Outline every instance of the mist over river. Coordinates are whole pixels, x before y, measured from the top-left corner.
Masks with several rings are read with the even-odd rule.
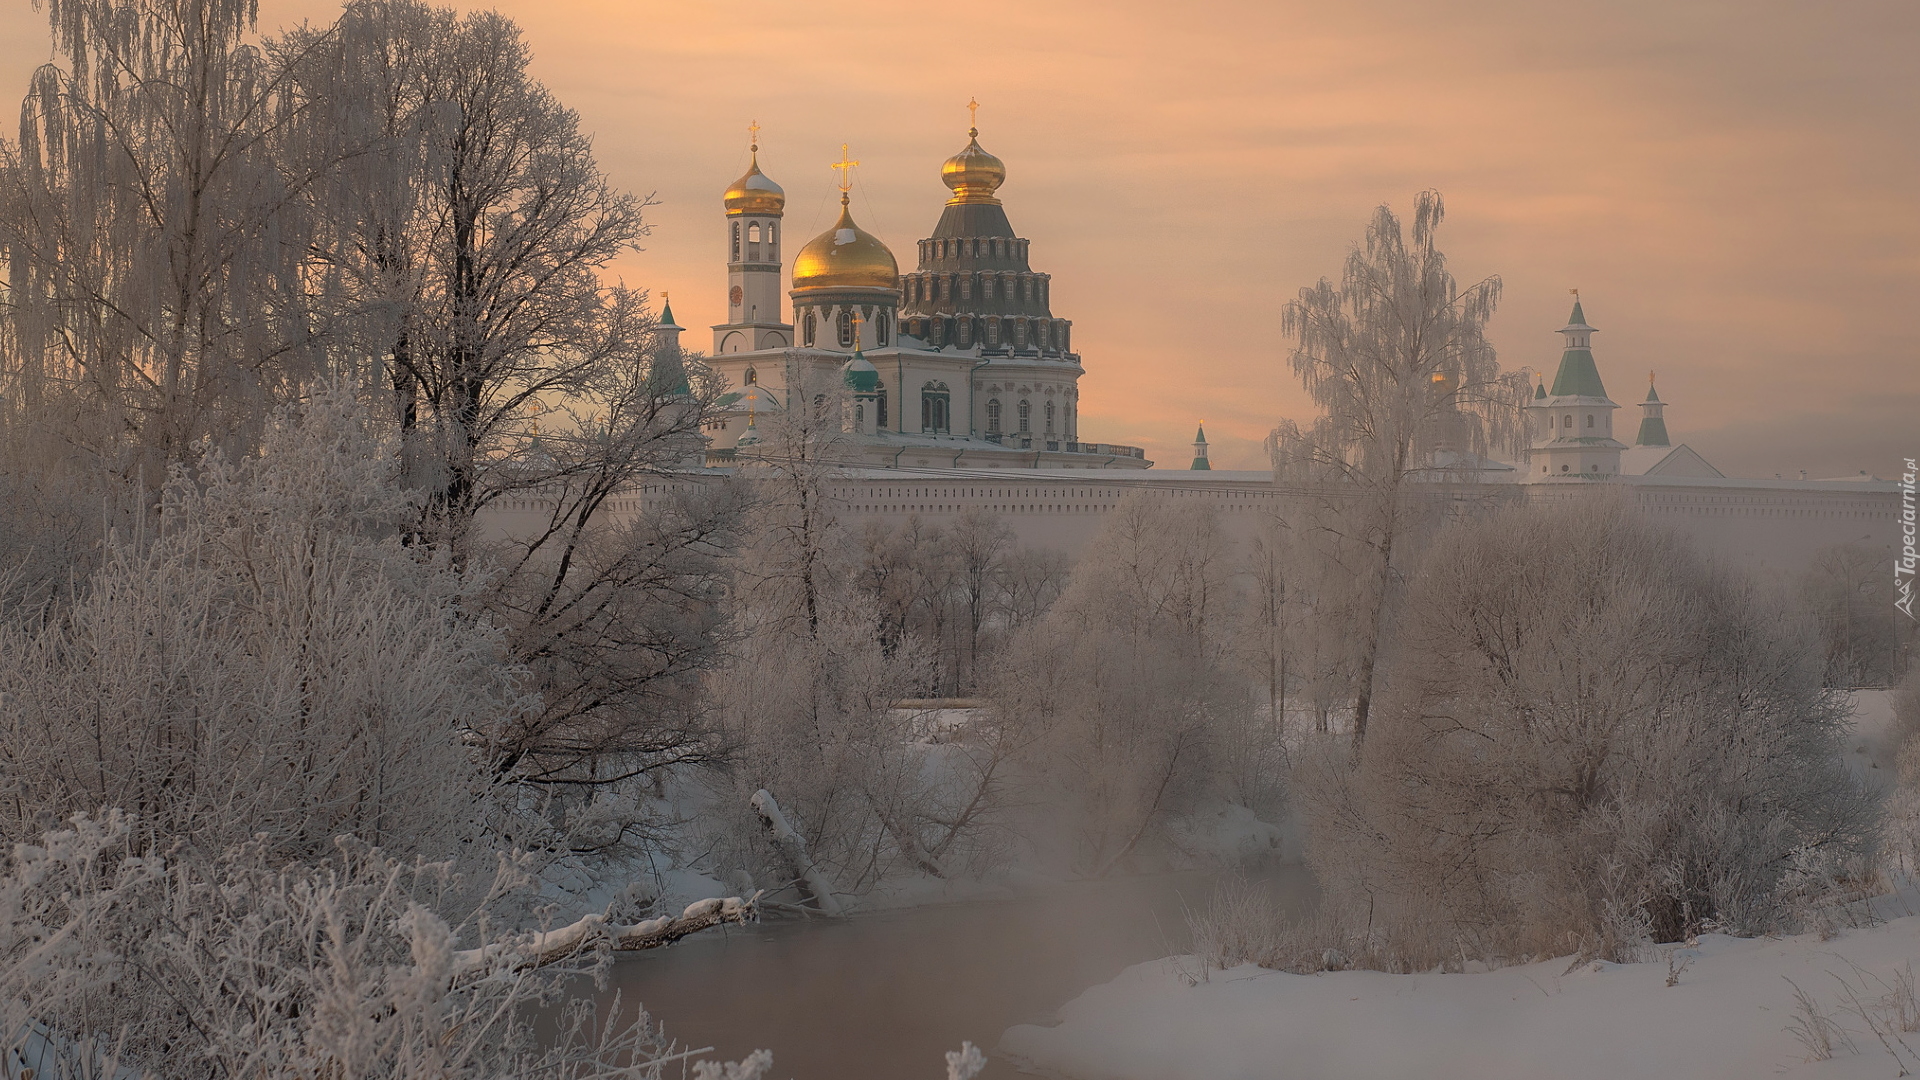
[[[640,1001],[683,1046],[713,1046],[718,1056],[732,1060],[763,1047],[774,1052],[773,1076],[786,1080],[935,1080],[944,1075],[944,1054],[969,1039],[990,1055],[984,1078],[1011,1078],[1019,1072],[995,1052],[1001,1032],[1014,1024],[1046,1022],[1063,1003],[1133,964],[1190,950],[1184,908],[1203,909],[1225,872],[1198,871],[1052,885],[1023,892],[1014,899],[960,903],[860,915],[842,921],[785,919],[709,934],[616,961],[611,980],[626,1002]],[[1289,915],[1306,915],[1317,897],[1307,869],[1290,863],[1251,873]]]

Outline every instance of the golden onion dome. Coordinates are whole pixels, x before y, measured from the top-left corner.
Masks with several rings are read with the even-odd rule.
[[[899,275],[897,263],[890,249],[879,239],[859,228],[850,216],[847,200],[843,195],[841,215],[835,225],[806,244],[794,259],[792,283],[795,291],[818,289],[897,289]]]
[[[942,180],[954,193],[948,204],[980,203],[999,204],[993,194],[1006,178],[1005,165],[1000,159],[981,148],[977,141],[977,127],[969,130],[970,142],[966,148],[946,160],[942,168]]]
[[[784,207],[785,197],[783,189],[760,171],[757,162],[757,147],[751,158],[749,171],[727,188],[724,197],[725,207],[729,216],[749,213],[762,214],[781,214]]]

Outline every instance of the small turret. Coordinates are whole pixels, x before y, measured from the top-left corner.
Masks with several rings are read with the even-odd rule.
[[[1578,292],[1568,323],[1558,331],[1564,338],[1563,353],[1551,387],[1539,387],[1528,409],[1533,419],[1532,446],[1528,454],[1530,479],[1537,481],[1590,480],[1619,475],[1624,444],[1613,438],[1612,414],[1619,406],[1608,398],[1592,353],[1591,342],[1596,328],[1586,323]]]
[[[1671,445],[1669,436],[1663,417],[1664,404],[1658,397],[1654,385],[1654,375],[1650,370],[1648,396],[1642,404],[1643,416],[1636,440],[1636,446],[1667,447]]]
[[[1194,451],[1194,456],[1189,470],[1204,471],[1210,471],[1210,464],[1208,458],[1208,445],[1204,432],[1204,426],[1202,423],[1197,429],[1193,445]]]

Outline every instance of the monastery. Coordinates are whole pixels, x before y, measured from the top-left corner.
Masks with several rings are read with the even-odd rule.
[[[977,125],[940,171],[951,193],[929,237],[917,242],[914,268],[902,274],[891,248],[853,220],[846,176],[855,162],[841,153],[841,211],[834,226],[800,246],[782,299],[784,191],[759,168],[757,126],[748,171],[724,191],[727,320],[713,327],[712,364],[732,388],[708,431],[709,449],[684,479],[658,481],[624,506],[642,512],[648,498],[740,466],[762,452],[756,421],[789,405],[796,388],[845,385],[851,401],[842,421],[851,449],[837,497],[848,515],[902,521],[915,514],[936,524],[975,507],[1002,516],[1023,543],[1077,550],[1098,532],[1104,513],[1135,491],[1212,505],[1232,532],[1252,534],[1282,506],[1271,471],[1213,470],[1201,428],[1189,469],[1155,469],[1139,448],[1091,441],[1079,429],[1080,354],[1074,350],[1072,322],[1053,312],[1050,275],[1032,269],[1029,240],[1017,236],[997,192],[1006,178],[1005,164],[980,146]],[[1835,480],[1731,478],[1669,434],[1664,403],[1650,381],[1632,443],[1616,437],[1616,404],[1606,391],[1581,302],[1576,296],[1554,379],[1540,383],[1526,412],[1530,445],[1516,462],[1478,461],[1473,480],[1434,491],[1448,499],[1570,499],[1611,491],[1734,562],[1791,573],[1832,544],[1865,544],[1898,550],[1900,486],[1866,475]],[[681,332],[668,307],[660,331],[676,349]]]

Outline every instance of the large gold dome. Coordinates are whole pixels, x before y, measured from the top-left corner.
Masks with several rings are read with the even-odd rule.
[[[962,151],[946,160],[942,168],[942,180],[954,193],[948,204],[980,203],[999,204],[994,192],[1005,180],[1006,173],[1003,161],[981,148],[977,141],[977,129],[969,129],[970,143]]]
[[[890,249],[879,239],[859,228],[851,218],[847,203],[843,197],[841,214],[835,225],[806,244],[794,259],[792,284],[795,291],[817,289],[897,289],[899,275],[897,263]]]
[[[726,190],[724,197],[725,207],[729,216],[748,213],[763,214],[779,214],[783,212],[785,198],[783,189],[759,170],[756,151],[751,158],[749,170]]]

